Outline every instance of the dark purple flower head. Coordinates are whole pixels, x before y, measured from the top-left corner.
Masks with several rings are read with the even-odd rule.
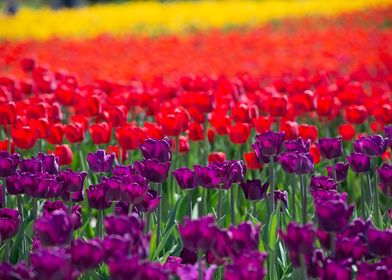
[[[392,269],[386,265],[383,261],[378,262],[374,263],[369,263],[363,262],[356,266],[358,266],[357,280],[390,280],[392,277]]]
[[[260,180],[254,179],[252,180],[247,180],[247,181],[240,184],[240,186],[244,193],[246,199],[249,200],[260,200],[264,198],[265,198],[267,190],[269,186],[269,182],[266,182],[262,185]]]
[[[347,159],[350,166],[353,171],[357,173],[363,173],[369,171],[370,167],[370,159],[367,155],[360,153],[355,152],[348,156],[347,155]]]
[[[82,225],[82,214],[81,205],[73,205],[71,211],[71,221],[73,230],[75,230],[79,229]]]
[[[198,185],[198,179],[195,172],[192,170],[188,168],[184,167],[180,168],[179,168],[172,172],[172,173],[181,189],[193,189],[197,187]]]
[[[14,175],[11,175],[6,178],[6,184],[7,192],[10,194],[14,195],[23,194],[24,192],[24,178],[22,174],[17,171]]]
[[[295,140],[288,140],[284,141],[283,145],[284,145],[286,153],[287,152],[293,152],[304,153],[308,153],[310,148],[311,140],[309,139],[305,141],[302,137],[299,138]]]
[[[341,232],[346,229],[349,223],[350,218],[354,209],[353,205],[348,206],[346,202],[340,199],[338,200],[330,199],[332,200],[328,200],[322,201],[320,200],[315,203],[316,209],[316,214],[319,224],[320,228],[328,232]]]
[[[212,247],[214,243],[214,239],[212,238],[217,228],[213,216],[206,216],[196,220],[185,219],[183,223],[179,225],[179,232],[184,244],[184,247],[190,250],[200,250],[198,249],[206,250]]]
[[[18,232],[20,223],[20,214],[18,210],[11,209],[7,208],[1,208],[0,211],[0,234],[1,240],[5,240],[10,238],[16,234]]]
[[[234,246],[228,246],[228,244],[231,244],[232,240],[232,234],[229,230],[225,229],[221,229],[217,228],[215,231],[214,236],[214,245],[211,249],[209,256],[207,254],[207,261],[210,263],[216,263],[222,260],[224,261],[225,258],[231,257],[235,257],[238,253],[238,252],[234,250]],[[237,234],[237,239],[240,239],[241,234]]]
[[[155,159],[146,159],[144,160],[135,162],[135,167],[137,171],[141,176],[145,177],[148,181],[157,183],[161,183],[165,181],[167,177],[170,167],[170,161],[162,162],[159,161]]]
[[[187,248],[183,247],[182,252],[181,250],[180,256],[182,259],[182,263],[187,264],[195,264],[197,261],[197,251],[195,250],[188,250]]]
[[[37,279],[59,280],[60,279],[65,280],[69,280],[73,279],[73,272],[71,262],[71,256],[66,250],[62,248],[58,248],[44,249],[43,248],[33,252],[30,256],[33,271],[36,275]]]
[[[50,174],[46,173],[35,173],[37,174],[29,173],[18,173],[19,178],[17,180],[14,184],[18,184],[17,188],[23,188],[25,194],[31,197],[40,198],[45,198],[56,197],[61,195],[63,191],[63,187],[61,183],[59,183],[55,176]],[[10,188],[12,184],[10,181]]]
[[[34,275],[29,267],[28,269],[23,261],[17,264],[12,265],[12,264],[6,262],[2,262],[0,265],[0,279],[5,280],[32,280],[34,279]]]
[[[120,176],[114,176],[110,178],[106,177],[103,177],[101,181],[103,186],[105,197],[106,200],[111,202],[112,201],[120,201],[122,197],[122,194],[121,187],[123,183]]]
[[[385,126],[384,129],[384,133],[386,138],[392,139],[392,125],[388,126]]]
[[[196,280],[200,279],[199,276],[199,268],[198,264],[190,265],[192,264],[188,264],[177,268],[177,276],[178,274],[180,280]],[[207,280],[213,280],[214,278],[214,273],[217,267],[216,265],[211,265],[207,268],[206,264],[203,261],[202,266],[202,279]]]
[[[381,135],[375,134],[376,135],[371,135],[366,137],[362,137],[354,142],[354,149],[355,151],[366,155],[372,157],[380,156],[385,152],[387,145],[386,141]]]
[[[81,172],[74,171],[70,170],[65,170],[67,171],[60,171],[59,176],[63,182],[64,190],[72,193],[81,191],[83,189],[84,181],[87,175],[87,173],[83,171]]]
[[[59,210],[61,210],[67,213],[68,213],[68,206],[64,205],[64,203],[60,200],[54,201],[46,200],[43,206],[43,216],[46,217],[50,217],[54,211]],[[71,221],[73,229],[74,230],[75,230],[81,227],[82,223],[81,206],[79,205],[73,205],[71,211]]]
[[[349,164],[348,163],[340,162],[339,162],[334,165],[334,170],[336,175],[336,179],[338,182],[342,182],[345,181],[347,176]],[[334,178],[332,166],[328,166],[326,167],[328,175],[330,178]]]
[[[182,259],[181,257],[173,256],[168,256],[168,257],[164,265],[163,265],[165,269],[169,270],[172,274],[176,273],[177,269],[182,266]]]
[[[321,155],[327,159],[334,159],[339,157],[342,156],[343,152],[342,137],[337,137],[339,138],[320,138],[317,144],[318,147],[320,151]]]
[[[370,253],[377,256],[392,256],[392,229],[388,229],[383,231],[372,228],[371,227],[368,231],[367,235],[368,239],[368,245]]]
[[[21,159],[19,162],[19,171],[21,172],[38,173],[42,172],[42,162],[40,159],[33,157],[32,158],[26,159]]]
[[[351,238],[356,237],[361,237],[363,241],[367,241],[367,234],[368,230],[372,227],[372,223],[370,219],[366,221],[365,222],[362,218],[358,218],[354,220],[353,220],[347,228],[346,230],[339,234],[341,235],[339,236]]]
[[[134,181],[126,184],[121,185],[120,190],[121,188],[121,201],[124,201],[129,202],[135,205],[140,203],[144,200],[144,196],[145,196],[149,188],[148,182],[144,180],[144,178],[138,175],[134,175],[133,177]],[[138,180],[138,179],[142,179],[143,180]]]
[[[128,234],[131,236],[139,236],[143,231],[144,227],[144,223],[136,214],[132,214],[129,216],[109,216],[105,217],[104,222],[105,228],[108,235],[117,234],[115,235],[120,235],[124,236],[124,235]]]
[[[261,229],[261,225],[254,226],[249,222],[244,222],[236,226],[230,226],[229,230],[229,234],[231,241],[228,245],[227,243],[226,246],[230,246],[235,257],[240,256],[243,252],[256,251],[258,250],[259,241],[259,237]]]
[[[78,269],[79,271],[83,271],[96,268],[103,260],[105,255],[103,248],[101,244],[98,240],[90,240],[86,241],[78,239],[73,241],[70,248],[70,252],[72,260],[72,265]]]
[[[114,176],[131,176],[136,174],[136,170],[134,166],[132,165],[125,166],[123,165],[116,165],[112,170],[113,177]]]
[[[256,251],[252,251],[254,252],[249,252],[245,253],[238,258],[234,260],[232,264],[226,266],[224,272],[224,280],[240,280],[244,279],[255,280],[259,280],[263,279],[266,275],[266,271],[264,265],[267,254]]]
[[[55,210],[49,215],[40,218],[36,220],[34,226],[34,230],[38,237],[42,245],[47,246],[54,246],[63,245],[67,244],[70,240],[73,227],[72,226],[72,220],[65,211],[61,210]]]
[[[288,195],[287,191],[281,190],[274,190],[274,201],[276,205],[279,201],[287,208],[288,204]],[[269,192],[267,196],[270,197],[270,193]],[[281,210],[283,211],[283,207]]]
[[[226,161],[222,163],[212,163],[208,166],[216,166],[220,171],[220,176],[223,184],[223,188],[228,189],[232,186],[233,183],[240,183],[244,181],[244,178],[247,171],[246,167],[243,161],[241,160],[234,160],[230,161]]]
[[[319,270],[319,276],[321,280],[328,280],[332,279],[339,280],[350,280],[352,279],[351,274],[351,268],[350,264],[346,261],[334,261],[330,259],[326,259],[323,266],[324,267]]]
[[[144,159],[154,159],[158,161],[164,163],[162,162],[172,161],[171,140],[167,138],[165,138],[161,140],[149,139],[145,140],[144,144],[139,145],[139,147],[143,155]]]
[[[69,192],[64,190],[64,191],[61,195],[61,197],[63,200],[69,202],[71,198],[72,200],[72,202],[80,202],[84,200],[84,192],[82,187],[78,192]]]
[[[135,205],[139,211],[145,212],[149,213],[154,211],[158,206],[161,198],[156,191],[153,190],[149,190],[145,195],[143,199],[139,204]]]
[[[280,230],[279,235],[289,250],[289,254],[294,266],[300,266],[299,257],[300,254],[309,255],[313,252],[315,235],[313,224],[300,225],[294,222],[290,222],[287,228],[286,234]]]
[[[222,183],[222,178],[221,171],[217,165],[212,165],[206,166],[206,167],[198,165],[194,165],[194,170],[197,176],[199,184],[203,187],[209,189],[218,187]]]
[[[130,202],[120,201],[115,203],[115,215],[119,215],[117,216],[123,215],[127,216],[129,214]]]
[[[265,157],[277,156],[281,153],[283,141],[286,133],[282,132],[276,132],[268,131],[263,133],[256,136],[255,142],[252,146],[255,152],[256,156],[259,160],[261,162],[265,161]]]
[[[56,160],[55,155],[51,154],[38,153],[37,159],[39,159],[42,163],[42,168],[43,172],[46,172],[52,175],[54,175],[58,173],[58,164]]]
[[[362,241],[360,237],[351,237],[353,238],[341,237],[340,236],[336,239],[335,246],[335,258],[339,260],[352,259],[350,260],[357,261],[363,258],[364,257],[368,250],[367,245],[364,241]]]
[[[323,252],[321,249],[318,249],[314,250],[312,255],[308,260],[309,261],[307,265],[307,272],[309,277],[318,278],[319,276],[319,272],[322,268],[325,261],[325,257]],[[307,259],[305,256],[305,260],[307,260]]]
[[[328,190],[326,191],[332,190],[336,190],[337,188],[337,183],[331,178],[327,176],[313,176],[311,177],[310,188],[315,190],[317,189]]]
[[[116,260],[125,258],[130,252],[131,242],[131,238],[128,236],[113,235],[109,235],[104,238],[102,245],[104,252],[105,257],[105,261],[111,260],[112,259]]]
[[[87,160],[89,167],[92,172],[100,173],[105,172],[109,172],[111,171],[115,156],[113,153],[109,155],[107,155],[105,150],[98,150],[94,153],[88,153],[87,156]]]
[[[386,186],[387,187],[392,187],[392,165],[389,165],[385,163],[379,168],[377,168],[377,172],[380,179],[380,183]]]
[[[314,189],[311,189],[310,192],[314,200],[315,204],[323,202],[329,200],[338,200],[347,201],[347,193],[340,193],[335,190]]]
[[[88,200],[91,208],[95,209],[99,209],[101,210],[109,208],[111,206],[111,202],[110,202],[105,199],[104,186],[101,182],[100,184],[92,185],[86,190]]]
[[[313,172],[314,169],[313,156],[309,153],[287,152],[280,154],[279,161],[280,163],[285,172],[288,173],[305,174]]]
[[[16,169],[18,165],[20,156],[18,154],[14,154],[10,155],[8,152],[2,151],[0,153],[0,177],[7,177],[11,175],[15,174]]]

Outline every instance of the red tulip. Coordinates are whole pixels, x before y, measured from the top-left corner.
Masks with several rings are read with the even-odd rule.
[[[64,134],[63,129],[63,125],[59,123],[56,123],[49,126],[47,137],[47,142],[51,144],[61,144],[63,141],[63,136]]]
[[[8,151],[8,138],[7,138],[2,141],[0,141],[0,151]],[[15,145],[13,141],[11,139],[11,154],[14,153],[15,153]]]
[[[327,117],[332,115],[334,107],[334,98],[331,96],[320,96],[317,98],[316,105],[316,110],[317,114],[321,117]]]
[[[247,168],[251,170],[258,170],[262,169],[263,165],[258,161],[256,155],[254,151],[250,151],[252,152],[246,152],[243,154],[244,158],[244,159],[246,163]]]
[[[298,123],[294,121],[282,121],[280,125],[280,130],[285,132],[285,136],[286,140],[291,139],[297,139],[299,135]]]
[[[144,129],[146,136],[146,138],[159,139],[163,139],[164,137],[161,127],[155,123],[148,122],[144,122]]]
[[[62,84],[56,89],[54,93],[56,97],[58,102],[63,105],[68,106],[73,104],[74,102],[75,96],[75,92],[73,88],[72,87],[65,84]]]
[[[296,112],[300,113],[304,113],[312,111],[315,109],[315,96],[314,92],[309,90],[305,90],[302,94],[297,94],[289,98]]]
[[[313,156],[314,162],[314,164],[316,164],[320,162],[321,154],[319,148],[315,145],[313,144],[310,148],[309,152],[311,152],[309,153]]]
[[[38,119],[30,119],[29,122],[29,126],[33,129],[34,129],[38,138],[42,139],[46,139],[48,135],[48,131],[49,123],[47,119],[45,118],[42,118]]]
[[[355,127],[351,124],[340,124],[338,128],[339,132],[339,133],[344,141],[350,141],[354,139],[355,135]]]
[[[344,115],[347,122],[357,124],[361,124],[365,122],[368,116],[367,110],[365,106],[361,105],[352,105],[350,106],[345,108],[345,110]]]
[[[47,110],[48,106],[47,103],[39,102],[41,103],[35,104],[29,104],[26,108],[26,116],[28,119],[32,119],[47,118],[48,116]]]
[[[170,113],[160,113],[156,116],[156,120],[158,124],[160,124],[165,135],[170,136],[177,136],[183,131],[187,129],[189,125],[189,114],[183,108],[179,107],[175,109]]]
[[[114,106],[107,109],[108,116],[106,121],[111,122],[111,123],[113,127],[117,127],[125,124],[127,120],[127,115],[128,111],[126,107],[124,106]]]
[[[221,163],[225,161],[226,159],[226,154],[222,152],[213,152],[208,155],[208,163],[211,163],[216,162]]]
[[[207,135],[209,143],[213,143],[215,139],[215,131],[213,129],[209,128],[207,132]]]
[[[67,140],[71,143],[77,143],[82,142],[85,136],[85,134],[84,136],[85,131],[82,124],[78,122],[74,122],[76,123],[71,123],[65,126],[64,129],[64,133]]]
[[[80,115],[76,114],[78,115],[74,115],[70,117],[70,121],[74,123],[77,123],[82,124],[83,130],[86,131],[88,127],[89,120],[86,116],[82,115]]]
[[[189,133],[188,131],[189,139],[192,141],[203,141],[204,139],[204,129],[203,125],[195,122],[191,123],[190,122],[189,129]]]
[[[79,95],[76,99],[75,106],[75,110],[77,114],[80,114],[85,116],[90,117],[96,116],[100,114],[102,110],[102,99],[97,95],[87,96],[83,96]]]
[[[211,125],[215,128],[216,132],[220,135],[224,135],[228,133],[228,129],[231,124],[231,120],[230,116],[226,115],[225,113],[219,112],[213,112],[211,115],[211,119],[210,121]]]
[[[34,58],[30,57],[26,57],[21,60],[21,67],[24,72],[32,72],[36,65],[36,60]]]
[[[101,144],[107,144],[110,142],[112,131],[111,125],[105,122],[101,122],[103,123],[97,123],[93,124],[89,127],[89,131],[94,144],[98,145]]]
[[[271,127],[272,121],[270,117],[266,117],[263,116],[256,118],[253,119],[253,123],[255,127],[256,132],[261,134],[262,133],[267,131],[271,129]]]
[[[23,149],[31,149],[34,145],[37,139],[37,136],[35,130],[28,126],[22,126],[24,127],[16,128],[12,128],[11,131],[11,135],[16,147]]]
[[[288,103],[287,96],[282,95],[278,94],[275,94],[269,98],[269,100],[268,105],[269,103],[268,110],[270,115],[274,117],[282,117],[286,115],[288,107]]]
[[[61,145],[56,145],[55,148],[54,154],[58,160],[59,165],[69,165],[72,163],[73,159],[73,153],[69,145],[68,144],[65,144]],[[51,153],[54,153],[50,151],[48,151]]]
[[[16,110],[16,106],[14,102],[7,102],[9,103],[1,104],[0,105],[0,124],[5,126],[7,125],[14,124],[16,121],[16,117],[17,115]]]
[[[235,144],[243,144],[247,141],[249,137],[251,132],[251,128],[249,124],[243,123],[237,123],[229,127],[229,135],[230,141],[234,143]]]
[[[392,123],[392,104],[382,104],[381,106],[377,106],[377,107],[373,109],[372,114],[378,122],[386,124],[391,123]]]
[[[145,138],[145,134],[144,130],[137,126],[130,126],[126,125],[128,126],[121,126],[116,128],[115,132],[118,143],[121,148],[125,150],[134,150],[138,148],[140,144],[144,142]]]
[[[121,150],[121,156],[122,162],[118,162],[121,163],[125,162],[128,158],[128,154],[127,150],[123,149],[119,149],[119,146],[108,146],[107,149],[107,154],[111,154],[114,153],[118,161],[120,161],[119,154],[119,150]]]
[[[188,138],[185,136],[179,136],[179,152],[182,153],[188,153],[190,149],[190,146]]]
[[[251,113],[250,108],[247,104],[241,103],[243,104],[238,104],[233,107],[232,110],[232,117],[236,123],[237,122],[250,123],[252,122],[251,117]]]
[[[301,136],[304,140],[310,139],[313,144],[317,139],[318,137],[318,129],[316,126],[304,124],[302,124],[298,126],[299,132],[299,136]]]

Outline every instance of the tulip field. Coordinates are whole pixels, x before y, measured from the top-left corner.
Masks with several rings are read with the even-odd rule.
[[[62,10],[22,8],[14,17],[0,14],[0,280],[69,280],[74,279],[153,280],[258,280],[263,279],[392,280],[392,0],[231,1],[132,1],[119,4],[102,4]]]

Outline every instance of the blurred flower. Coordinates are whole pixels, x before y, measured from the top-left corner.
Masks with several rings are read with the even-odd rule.
[[[179,168],[172,172],[172,173],[181,189],[193,189],[197,187],[198,185],[198,179],[195,172],[189,168],[183,167],[184,168]]]
[[[370,228],[367,233],[369,252],[377,256],[392,256],[392,231],[391,229],[387,229],[383,231],[372,228]]]
[[[295,140],[287,140],[283,142],[284,147],[286,152],[290,152],[307,153],[309,152],[311,141],[309,140],[305,141],[302,137],[299,138]]]
[[[96,268],[103,260],[104,256],[104,252],[102,246],[100,242],[96,240],[91,240],[85,241],[78,239],[80,240],[75,240],[71,243],[70,252],[72,260],[72,265],[80,271],[83,271]]]
[[[247,279],[251,280],[262,279],[266,276],[267,272],[264,265],[267,255],[264,253],[259,252],[255,252],[247,252],[243,254],[238,258],[234,260],[232,264],[226,266],[224,272],[224,279],[229,280],[236,280]]]
[[[84,181],[87,176],[87,173],[83,171],[81,172],[74,171],[70,170],[64,170],[66,171],[62,171],[59,173],[59,177],[63,180],[64,190],[65,190],[72,193],[81,191],[83,189]]]
[[[17,154],[10,155],[8,152],[0,152],[0,177],[7,177],[14,174],[18,165],[20,156]]]
[[[214,240],[210,237],[214,236],[214,234],[216,227],[214,219],[212,216],[205,216],[207,217],[202,217],[196,220],[185,219],[183,223],[179,225],[179,232],[184,244],[184,247],[190,250],[207,250],[213,246]]]
[[[347,156],[347,159],[349,163],[352,170],[357,173],[362,173],[366,172],[370,170],[370,159],[368,156],[361,153],[354,152],[349,156]]]
[[[105,172],[110,172],[112,168],[112,166],[114,162],[114,157],[115,157],[113,153],[108,155],[106,153],[104,150],[98,150],[94,153],[88,153],[87,156],[87,160],[89,167],[92,172],[98,172],[96,173]]]
[[[195,263],[197,264],[191,264],[183,265],[177,268],[177,274],[180,280],[196,280],[200,279],[199,272],[199,264]],[[202,277],[201,279],[208,280],[213,280],[214,278],[214,273],[217,268],[217,266],[215,265],[211,265],[207,268],[206,264],[204,262],[200,265],[202,265],[201,269]]]
[[[258,160],[254,151],[250,151],[252,152],[245,152],[243,155],[243,157],[246,163],[247,168],[250,170],[260,170],[264,167],[263,166]]]
[[[171,144],[171,140],[168,138],[161,139],[163,140],[146,139],[144,143],[139,145],[139,147],[143,155],[144,159],[148,160],[153,159],[154,159],[162,163],[167,162],[172,160]]]
[[[68,243],[71,239],[72,227],[72,222],[70,218],[65,211],[61,210],[55,210],[49,215],[40,218],[35,221],[34,227],[34,231],[37,235],[41,243],[46,246],[53,246],[64,245]]]
[[[87,189],[86,190],[88,200],[91,208],[98,209],[102,210],[110,207],[112,203],[108,201],[105,199],[104,186],[101,182],[100,184],[92,185]]]
[[[124,236],[124,235],[128,234],[132,237],[139,236],[142,232],[144,227],[144,223],[136,214],[132,214],[129,216],[106,216],[104,220],[105,229],[108,235],[112,235],[115,234]]]
[[[211,163],[216,162],[221,163],[225,161],[226,159],[226,154],[223,152],[213,152],[208,155],[208,163]]]
[[[39,250],[32,252],[30,256],[32,268],[38,279],[45,279],[52,280],[65,279],[67,280],[72,279],[72,274],[73,272],[71,262],[71,256],[67,253],[65,249],[61,248],[56,248],[48,249],[40,248]]]
[[[144,177],[151,182],[160,183],[161,183],[166,180],[170,167],[170,161],[162,162],[161,162],[156,159],[145,159],[141,161],[135,161],[135,167],[139,174]]]
[[[366,155],[372,157],[376,156],[380,156],[385,152],[387,145],[385,140],[381,135],[375,134],[376,135],[371,135],[366,137],[362,137],[358,139],[353,143],[355,152],[358,152]]]
[[[7,208],[1,208],[0,211],[0,233],[1,239],[2,241],[10,238],[16,234],[18,232],[20,224],[20,214],[18,210],[11,209]]]
[[[288,173],[305,174],[313,172],[314,167],[313,163],[313,159],[312,155],[308,153],[290,152],[284,152],[286,153],[282,153],[279,157],[279,161],[284,171]]]
[[[351,216],[354,209],[353,205],[348,206],[346,202],[342,200],[335,200],[331,199],[329,200],[321,201],[319,200],[316,204],[316,213],[320,228],[328,232],[340,232],[344,230],[348,226],[349,220]]]
[[[317,145],[320,150],[322,156],[326,158],[327,159],[334,159],[339,157],[342,156],[343,152],[342,139],[341,137],[337,138],[320,138]]]
[[[285,136],[285,132],[276,132],[268,131],[263,133],[256,136],[256,140],[255,142],[252,146],[255,151],[256,155],[259,160],[259,162],[264,162],[266,161],[261,159],[264,157],[267,157],[276,156],[280,154],[282,147],[283,141]]]
[[[337,162],[339,163],[336,163],[332,169],[332,166],[328,166],[326,167],[327,171],[329,177],[333,178],[333,168],[334,168],[335,173],[336,175],[336,179],[338,182],[342,182],[346,180],[349,164],[347,163],[341,162]]]
[[[262,185],[260,180],[254,179],[252,180],[248,180],[245,182],[241,182],[240,186],[244,193],[245,199],[250,200],[260,200],[264,198],[265,198],[269,184],[268,180],[267,182],[266,182]]]

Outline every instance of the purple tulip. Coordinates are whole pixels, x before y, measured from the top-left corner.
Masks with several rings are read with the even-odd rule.
[[[81,205],[73,205],[71,209],[71,221],[73,230],[75,230],[79,229],[82,225],[82,214]]]
[[[376,135],[371,135],[366,137],[362,137],[354,142],[354,149],[355,151],[366,155],[372,157],[380,156],[385,152],[387,145],[386,141],[385,140],[381,135],[375,134]]]
[[[210,263],[214,263],[218,264],[221,259],[225,263],[224,259],[230,257],[234,257],[239,253],[236,251],[234,251],[234,246],[228,246],[228,244],[231,244],[233,238],[231,231],[226,229],[222,229],[216,228],[214,235],[214,245],[209,252],[207,256],[207,261]],[[241,242],[241,237],[243,236],[241,230],[236,234],[236,240]],[[197,256],[197,251],[195,255]]]
[[[154,159],[160,162],[167,162],[172,160],[171,141],[169,138],[165,138],[161,140],[149,139],[145,140],[144,144],[139,145],[139,147],[143,155],[144,159]]]
[[[289,252],[290,258],[294,267],[300,267],[300,255],[309,256],[313,252],[315,235],[313,224],[307,224],[302,226],[294,222],[290,222],[287,228],[287,232],[286,235],[283,231],[279,230],[279,235],[287,247]]]
[[[61,210],[55,210],[50,215],[42,217],[36,220],[34,226],[34,230],[38,237],[41,243],[46,246],[52,246],[63,245],[68,244],[71,238],[72,229],[72,220],[65,211]]]
[[[113,153],[109,155],[107,155],[105,150],[98,150],[94,153],[88,153],[87,156],[87,160],[90,170],[97,173],[109,172],[111,171],[115,156]]]
[[[34,275],[29,267],[28,269],[23,261],[17,264],[12,265],[6,262],[2,262],[0,265],[0,279],[7,280],[32,280],[34,279]]]
[[[229,234],[231,237],[231,242],[229,243],[232,251],[236,257],[240,256],[244,252],[257,251],[259,243],[259,237],[261,229],[261,225],[254,226],[249,222],[244,222],[236,226],[230,226],[229,230]]]
[[[317,145],[320,150],[321,155],[327,159],[334,159],[339,157],[342,156],[343,152],[342,137],[337,137],[339,138],[320,138],[317,144]]]
[[[165,269],[169,270],[171,273],[175,274],[178,268],[182,267],[182,259],[181,257],[173,256],[168,256],[164,265],[163,265]]]
[[[136,236],[140,235],[143,231],[144,226],[144,222],[135,214],[131,214],[130,216],[106,216],[104,220],[104,223],[107,234],[110,235],[114,234],[121,235],[129,234],[132,236]]]
[[[265,157],[277,156],[281,153],[283,141],[286,133],[282,132],[276,132],[268,131],[256,136],[256,138],[255,142],[252,146],[255,152],[256,156],[259,160],[261,162],[265,161]]]
[[[115,215],[119,216],[121,215],[125,215],[126,217],[129,213],[130,207],[130,202],[120,201],[115,203]]]
[[[215,188],[219,186],[219,185],[223,183],[222,181],[221,172],[222,172],[217,165],[210,165],[205,167],[203,166],[198,165],[194,165],[194,170],[197,176],[199,184],[203,187],[209,189]]]
[[[353,205],[348,206],[346,202],[340,199],[338,200],[328,200],[322,201],[320,200],[315,203],[316,209],[316,215],[319,222],[320,228],[328,232],[340,232],[347,228],[351,216],[354,209]]]
[[[11,175],[6,178],[6,188],[8,193],[14,195],[23,194],[24,192],[24,178],[22,174],[17,171],[14,175]]]
[[[59,176],[64,183],[63,182],[64,188],[64,190],[72,193],[81,191],[83,189],[84,181],[87,175],[87,173],[83,171],[81,172],[74,171],[70,170],[68,170],[60,172]]]
[[[42,172],[42,162],[40,159],[33,157],[29,159],[21,159],[19,162],[19,171],[21,172],[38,173]]]
[[[373,264],[367,263],[360,263],[358,266],[357,280],[390,280],[392,277],[392,269],[385,264],[384,262],[380,261],[381,262],[371,263]]]
[[[384,131],[385,137],[391,139],[392,141],[392,125],[388,126],[386,126],[384,127]]]
[[[62,195],[61,193],[61,198],[65,201],[69,202],[71,198],[72,202],[80,202],[84,200],[84,192],[82,187],[78,192],[75,192],[63,191]]]
[[[352,170],[357,173],[362,173],[366,172],[370,170],[370,159],[367,155],[360,153],[355,152],[348,156],[347,155],[347,159],[349,163]]]
[[[108,201],[120,201],[122,197],[121,186],[123,183],[120,177],[118,176],[114,176],[110,178],[104,177],[102,179],[102,183],[104,191],[105,199]]]
[[[132,165],[125,166],[123,165],[115,165],[117,166],[113,167],[112,172],[113,176],[129,176],[136,175],[136,170],[134,166]]]
[[[371,227],[368,231],[368,244],[370,253],[371,253],[377,256],[392,256],[392,229],[388,229],[383,231],[372,228]]]
[[[238,258],[234,260],[232,264],[226,266],[224,272],[224,280],[240,280],[244,279],[255,280],[263,279],[266,275],[266,271],[264,267],[264,264],[267,254],[255,251],[253,252],[249,252],[245,253]]]
[[[314,200],[315,204],[329,200],[338,200],[347,201],[347,193],[340,193],[334,190],[313,189],[312,189],[311,188],[310,192]]]
[[[181,189],[193,189],[197,187],[198,185],[198,179],[195,172],[189,168],[183,167],[184,168],[179,168],[172,172],[172,173]]]
[[[111,202],[107,201],[105,198],[104,188],[102,182],[101,184],[91,185],[86,191],[88,200],[91,208],[95,209],[99,209],[101,210],[109,208],[111,206]]]
[[[197,261],[197,251],[195,250],[188,250],[187,248],[183,247],[182,251],[180,252],[180,256],[182,259],[182,263],[185,264],[195,264]]]
[[[207,250],[212,247],[214,242],[213,238],[216,227],[214,219],[212,216],[205,216],[197,220],[193,220],[185,219],[183,223],[179,225],[179,232],[184,244],[184,247],[190,250]]]
[[[6,187],[0,184],[0,197],[2,197],[3,193],[3,188],[4,188]],[[0,208],[4,208],[3,207],[2,203],[3,205],[2,200],[3,199],[0,199]],[[4,191],[6,191],[5,189]]]
[[[161,162],[155,159],[146,159],[144,160],[135,162],[135,167],[137,171],[141,176],[145,177],[148,181],[157,183],[161,183],[166,180],[170,167],[170,161],[165,162]]]
[[[315,190],[318,189],[330,191],[328,190],[336,190],[337,188],[337,184],[334,179],[331,178],[327,176],[312,176],[310,184],[310,188]]]
[[[70,250],[72,260],[72,264],[74,268],[75,266],[79,271],[83,271],[96,268],[103,260],[105,255],[104,251],[100,242],[96,240],[91,240],[85,241],[78,239],[80,240],[74,240],[71,245]]]
[[[325,257],[322,250],[320,249],[316,249],[315,251],[314,249],[312,256],[308,259],[307,270],[308,276],[312,277],[313,278],[318,278],[319,276],[319,271],[322,269],[325,262]],[[306,257],[305,260],[306,262]]]
[[[287,152],[286,153],[282,153],[279,158],[279,161],[282,167],[286,173],[306,174],[311,173],[313,172],[314,168],[313,158],[311,154],[309,153]]]
[[[61,279],[65,280],[69,280],[73,279],[73,274],[71,262],[71,257],[69,253],[65,249],[61,248],[43,249],[43,248],[34,252],[30,254],[31,263],[33,271],[36,275],[36,279],[40,279],[57,280]]]
[[[67,213],[68,213],[68,209],[66,205],[60,200],[54,201],[47,200],[44,204],[43,207],[43,216],[46,217],[50,217],[54,211],[58,210],[62,210]],[[79,205],[73,205],[71,209],[71,221],[73,230],[75,230],[81,227],[82,223],[81,206]]]
[[[389,164],[384,163],[381,168],[377,168],[377,171],[380,179],[380,183],[386,186],[387,187],[392,187],[392,165],[387,165]]]
[[[349,263],[348,262],[344,262],[334,261],[330,259],[327,259],[324,263],[324,264],[323,268],[319,270],[319,275],[321,280],[327,280],[331,279],[340,280],[350,280],[352,279],[351,274],[351,268]]]
[[[132,204],[138,204],[142,202],[147,192],[149,187],[147,183],[142,183],[140,184],[136,182],[132,182],[134,183],[122,185],[121,188],[121,201],[124,201],[129,202]]]
[[[311,142],[309,138],[306,142],[302,137],[299,138],[295,140],[288,140],[284,141],[283,146],[284,144],[285,150],[286,152],[290,152],[305,153],[305,154],[309,152]]]
[[[149,190],[145,195],[142,201],[139,203],[135,205],[139,211],[150,213],[154,211],[158,206],[161,199],[161,195],[160,197],[157,192],[153,190]]]
[[[14,154],[10,155],[8,152],[2,151],[0,153],[0,177],[7,177],[11,175],[15,174],[17,166],[18,166],[20,156],[18,154]]]
[[[254,179],[252,180],[247,180],[247,181],[240,184],[240,186],[244,193],[245,197],[245,199],[250,200],[260,200],[266,197],[267,190],[269,186],[269,182],[267,182],[262,185],[260,180]]]
[[[11,209],[7,208],[1,208],[0,211],[0,232],[1,240],[5,240],[10,238],[12,237],[18,232],[20,224],[20,214],[18,210]]]
[[[354,261],[358,261],[364,257],[368,250],[367,245],[366,243],[362,241],[360,237],[355,237],[351,238],[343,237],[340,236],[336,239],[335,244],[335,258],[339,260],[343,260],[350,259]]]
[[[184,265],[177,268],[177,274],[180,280],[196,280],[200,279],[199,274],[199,269],[200,269],[198,264],[193,264],[195,265],[187,264],[189,265]],[[213,280],[214,278],[214,273],[217,268],[217,266],[215,265],[211,265],[207,268],[205,263],[203,262],[201,265],[201,279],[208,280]]]
[[[58,164],[56,160],[55,155],[50,154],[38,153],[37,159],[39,159],[42,163],[42,168],[43,172],[46,172],[52,175],[54,175],[58,173]]]
[[[276,205],[278,201],[282,201],[281,202],[287,209],[288,203],[288,195],[287,191],[281,190],[274,190],[274,201]],[[267,196],[270,197],[271,194],[269,192]],[[283,208],[280,210],[283,211]]]
[[[112,259],[116,260],[125,258],[130,252],[131,242],[131,238],[128,236],[113,235],[109,235],[104,238],[102,245],[104,252],[105,257],[105,261],[111,260]]]
[[[226,189],[230,188],[234,183],[242,183],[246,174],[247,170],[245,163],[241,160],[231,160],[233,161],[228,161],[224,162],[223,166],[224,166],[223,170],[225,171],[223,175],[224,175],[223,183],[223,187]],[[216,164],[218,163],[212,163],[212,165]]]
[[[336,179],[338,182],[342,182],[345,181],[347,176],[349,164],[348,163],[340,162],[339,162],[334,165],[334,170],[336,175]],[[333,178],[333,170],[332,166],[327,166],[326,168],[329,177]]]

